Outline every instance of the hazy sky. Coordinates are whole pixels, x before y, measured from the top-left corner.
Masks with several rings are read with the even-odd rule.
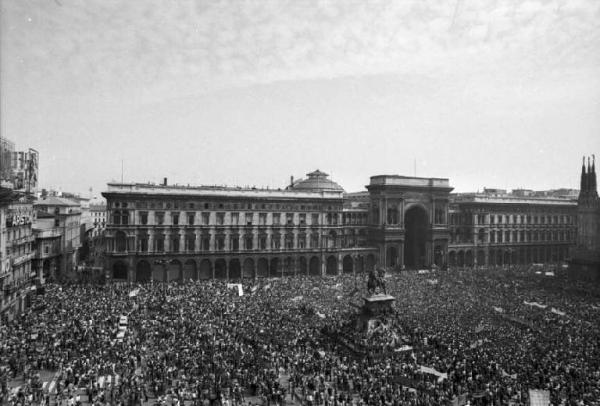
[[[484,187],[545,189],[563,187],[578,188],[581,155],[600,152],[600,0],[515,1],[349,1],[269,1],[1,0],[1,131],[21,149],[36,148],[40,153],[40,185],[85,193],[90,186],[97,195],[110,180],[120,180],[123,159],[125,181],[158,181],[167,176],[172,183],[247,185],[285,187],[291,174],[298,178],[319,167],[349,191],[361,191],[373,174],[413,175],[415,159],[418,176],[448,177],[457,191],[475,191]]]

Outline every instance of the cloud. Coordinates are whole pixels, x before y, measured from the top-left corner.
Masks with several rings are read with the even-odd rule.
[[[89,0],[84,3],[73,0],[50,0],[3,2],[3,22],[9,22],[2,35],[3,68],[8,76],[23,87],[55,87],[57,91],[122,90],[130,87],[152,93],[152,89],[177,93],[275,81],[388,73],[413,74],[468,73],[502,64],[508,69],[538,69],[544,66],[554,69],[584,64],[598,66],[600,44],[598,20],[599,1],[555,1],[489,2],[385,1],[351,2],[342,0],[315,2],[306,0],[224,1],[121,1]]]

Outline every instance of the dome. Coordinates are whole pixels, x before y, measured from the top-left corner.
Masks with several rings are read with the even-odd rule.
[[[344,189],[340,185],[333,181],[327,178],[329,175],[317,169],[316,171],[306,174],[307,178],[298,180],[291,185],[291,190],[323,191],[327,191],[344,192]]]

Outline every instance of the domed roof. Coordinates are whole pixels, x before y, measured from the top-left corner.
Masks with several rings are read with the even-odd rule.
[[[317,169],[316,171],[307,174],[307,179],[301,179],[295,182],[290,186],[294,190],[328,191],[343,192],[345,191],[340,185],[333,181],[327,178],[329,175]]]

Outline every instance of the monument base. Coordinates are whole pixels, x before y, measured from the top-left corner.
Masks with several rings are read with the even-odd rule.
[[[395,297],[385,294],[378,294],[367,297],[363,297],[364,301],[361,312],[358,316],[356,326],[357,330],[363,332],[368,332],[373,324],[373,321],[393,312],[393,304],[395,300]]]

